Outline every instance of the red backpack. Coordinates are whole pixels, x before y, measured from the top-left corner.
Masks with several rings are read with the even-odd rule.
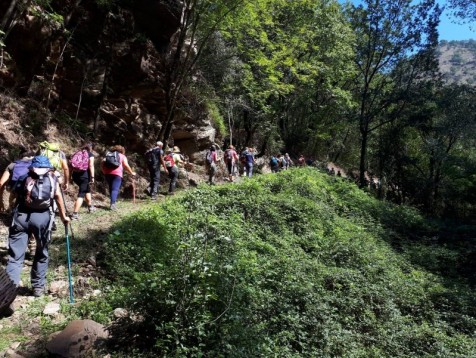
[[[171,167],[175,166],[175,162],[172,154],[168,154],[164,157],[164,161],[167,168],[173,168]]]

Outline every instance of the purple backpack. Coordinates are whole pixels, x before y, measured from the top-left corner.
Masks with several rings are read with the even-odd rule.
[[[88,169],[89,163],[89,154],[87,150],[83,149],[84,150],[80,150],[73,154],[73,155],[70,160],[71,167],[75,170],[84,171]]]

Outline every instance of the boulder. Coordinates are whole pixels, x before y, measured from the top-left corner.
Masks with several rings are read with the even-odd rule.
[[[98,345],[109,337],[103,325],[100,324],[91,320],[74,320],[68,324],[68,325],[63,331],[56,335],[47,343],[46,348],[51,355],[59,357],[83,357],[92,355],[92,350],[98,346]]]

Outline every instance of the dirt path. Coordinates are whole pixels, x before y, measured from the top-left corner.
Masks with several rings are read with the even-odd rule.
[[[0,357],[40,357],[46,355],[45,345],[50,335],[54,332],[63,329],[70,320],[80,318],[75,310],[81,301],[91,296],[101,294],[99,282],[102,275],[100,270],[96,265],[97,256],[101,253],[102,246],[112,226],[122,218],[136,211],[157,204],[148,199],[137,199],[135,204],[130,200],[123,200],[118,202],[118,211],[109,211],[106,199],[98,194],[96,200],[98,211],[89,214],[84,206],[80,212],[80,220],[72,222],[70,232],[70,247],[74,287],[74,294],[75,304],[71,305],[69,301],[69,290],[65,233],[63,224],[57,219],[58,229],[53,232],[50,248],[50,263],[47,277],[49,294],[39,298],[33,297],[29,285],[29,278],[32,261],[32,253],[27,253],[24,268],[22,274],[22,283],[17,297],[13,305],[15,310],[11,317],[0,317]],[[1,217],[3,224],[0,230],[0,256],[4,266],[7,259],[8,215],[2,213]],[[67,198],[67,207],[71,209],[73,205],[72,200]]]

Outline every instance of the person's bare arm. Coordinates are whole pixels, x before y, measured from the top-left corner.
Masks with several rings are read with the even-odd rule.
[[[9,170],[5,170],[1,178],[0,179],[0,191],[3,187],[6,183],[7,183],[10,178],[10,172]]]
[[[95,179],[95,170],[94,165],[95,159],[94,157],[90,157],[89,160],[89,166],[90,178],[90,182],[93,183]]]
[[[123,164],[122,162],[124,168],[132,175],[134,176],[136,175],[136,171],[135,173],[131,168],[128,163],[128,161],[126,157],[124,157]]]
[[[61,189],[58,183],[57,182],[55,194],[55,199],[58,205],[58,206],[60,217],[62,221],[66,226],[68,222],[70,222],[70,218],[66,215],[65,203],[64,203],[62,194],[61,193]]]
[[[66,159],[62,159],[61,162],[62,170],[63,168],[64,178],[63,189],[66,190],[68,189],[69,183],[69,170],[68,163]]]
[[[161,155],[160,158],[161,163],[166,173],[168,170],[164,160],[163,155]]]

